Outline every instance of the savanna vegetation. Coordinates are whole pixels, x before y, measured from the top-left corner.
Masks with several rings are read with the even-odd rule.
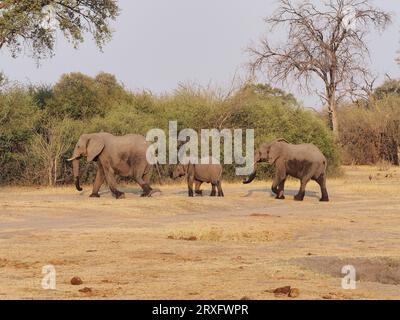
[[[382,162],[399,165],[400,122],[400,80],[387,80],[381,86],[374,90],[369,94],[367,99],[362,99],[342,107],[339,112],[340,128],[340,141],[342,149],[342,159],[345,164],[374,164]]]
[[[302,108],[293,95],[267,85],[255,84],[248,84],[225,95],[218,90],[191,85],[181,86],[173,92],[161,95],[156,95],[146,91],[140,92],[131,92],[125,89],[112,74],[103,73],[92,77],[79,73],[70,73],[62,76],[55,85],[25,86],[3,83],[0,95],[0,160],[1,174],[0,183],[5,184],[52,184],[67,183],[72,180],[71,167],[67,161],[78,138],[83,133],[104,131],[119,135],[130,133],[146,134],[150,128],[161,128],[167,133],[170,120],[177,120],[179,129],[192,128],[200,132],[201,128],[255,128],[256,144],[280,137],[286,138],[294,143],[312,142],[319,146],[329,160],[332,173],[338,168],[339,158],[332,134],[318,113]],[[95,163],[83,164],[83,181],[90,181],[94,177]],[[234,173],[233,168],[227,167],[225,176],[233,178]],[[168,173],[167,168],[160,168],[165,177]],[[269,174],[267,166],[262,174]]]
[[[372,164],[383,161],[399,165],[398,147],[400,140],[400,81],[390,79],[373,91],[365,60],[369,55],[365,36],[373,29],[383,30],[391,21],[391,15],[369,4],[368,0],[326,0],[321,8],[307,2],[296,4],[290,0],[280,0],[278,10],[265,21],[270,26],[288,25],[287,41],[280,47],[265,39],[257,46],[250,49],[254,56],[251,64],[253,71],[264,72],[272,83],[295,82],[299,87],[311,91],[315,80],[322,81],[323,89],[319,94],[326,105],[326,112],[303,108],[294,96],[270,85],[251,83],[225,94],[220,90],[192,85],[181,85],[175,91],[159,95],[147,91],[130,92],[111,74],[101,73],[94,77],[78,73],[64,74],[55,85],[25,85],[10,83],[0,72],[0,184],[60,184],[72,181],[71,168],[67,161],[78,138],[83,133],[105,131],[118,135],[129,133],[145,134],[151,128],[161,128],[167,132],[169,120],[178,120],[179,129],[190,128],[199,131],[203,128],[255,128],[256,145],[280,137],[295,143],[311,142],[318,146],[329,160],[329,173],[339,173],[339,163]],[[110,24],[120,12],[116,0],[76,1],[65,0],[31,1],[0,0],[0,49],[6,48],[15,57],[25,48],[30,48],[32,56],[38,59],[54,54],[55,33],[60,32],[77,47],[87,33],[91,34],[100,49],[112,36]],[[96,164],[89,163],[83,167],[82,182],[92,181]],[[358,24],[349,23],[346,9],[350,6],[356,9]],[[227,166],[225,173],[228,178],[234,178],[233,166]],[[260,175],[264,176],[273,173],[266,165]],[[161,171],[165,179],[168,170],[165,166]],[[367,92],[362,99],[358,98],[360,92]]]

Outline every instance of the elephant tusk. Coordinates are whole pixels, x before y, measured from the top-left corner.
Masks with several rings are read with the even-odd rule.
[[[73,161],[74,160],[78,160],[82,157],[80,156],[74,156],[66,160],[69,162]]]

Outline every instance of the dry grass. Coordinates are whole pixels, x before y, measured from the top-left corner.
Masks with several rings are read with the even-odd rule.
[[[399,261],[400,227],[398,221],[400,210],[400,169],[367,167],[346,167],[344,177],[328,180],[331,203],[319,203],[319,187],[314,183],[309,184],[305,201],[300,203],[291,200],[298,188],[298,181],[289,180],[286,187],[286,201],[275,200],[269,192],[270,182],[258,181],[250,185],[224,183],[225,198],[200,197],[187,198],[185,183],[160,186],[162,193],[152,198],[139,198],[137,186],[123,186],[127,196],[125,200],[115,200],[105,189],[100,199],[89,199],[90,185],[81,193],[74,191],[72,187],[51,188],[0,188],[0,272],[0,299],[20,298],[31,299],[112,299],[116,298],[157,299],[239,299],[245,296],[255,299],[277,299],[271,292],[275,288],[289,285],[300,289],[299,299],[341,299],[400,298],[400,287],[390,282],[381,283],[379,279],[387,279],[372,273],[378,270],[391,270],[384,261]],[[360,261],[365,265],[356,290],[342,290],[336,268],[339,264]],[[57,273],[57,290],[51,291],[41,289],[41,267],[47,264],[55,265]],[[71,286],[70,279],[78,275],[84,282],[82,286]],[[335,269],[325,273],[324,263]],[[90,292],[78,291],[85,287],[92,288]],[[202,187],[209,194],[209,185]]]

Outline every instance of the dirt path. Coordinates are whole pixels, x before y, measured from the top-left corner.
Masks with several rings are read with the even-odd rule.
[[[152,198],[139,198],[134,186],[126,187],[127,199],[115,200],[105,190],[100,199],[88,199],[89,185],[82,194],[70,188],[45,189],[27,188],[0,188],[0,299],[22,298],[27,299],[101,298],[106,299],[240,299],[245,296],[251,299],[284,299],[274,295],[270,290],[287,285],[300,289],[300,296],[296,299],[368,299],[373,298],[400,299],[400,169],[381,171],[368,167],[347,168],[344,178],[328,180],[328,188],[332,201],[328,203],[318,203],[319,193],[317,185],[310,183],[306,200],[302,204],[292,200],[298,185],[297,181],[288,181],[286,201],[275,200],[268,191],[270,182],[258,182],[250,185],[224,184],[225,198],[196,197],[191,199],[187,197],[184,185],[160,186],[163,193]],[[355,266],[357,273],[357,290],[344,290],[341,286],[341,268],[348,263]],[[56,272],[56,290],[43,290],[41,286],[43,265],[54,265]],[[83,279],[83,285],[71,286],[70,279],[76,275]],[[91,288],[91,292],[78,292],[85,287]]]

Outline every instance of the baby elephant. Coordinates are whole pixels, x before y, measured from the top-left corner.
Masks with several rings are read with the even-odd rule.
[[[171,178],[175,180],[176,179],[183,176],[187,176],[188,189],[188,193],[189,197],[193,197],[193,183],[195,183],[195,191],[196,195],[202,196],[202,190],[200,190],[200,187],[203,182],[210,183],[212,184],[212,190],[210,196],[216,196],[216,187],[218,190],[218,196],[223,198],[224,194],[221,186],[222,174],[222,166],[219,164],[194,164],[190,163],[186,165],[178,164],[173,172],[171,172]]]

